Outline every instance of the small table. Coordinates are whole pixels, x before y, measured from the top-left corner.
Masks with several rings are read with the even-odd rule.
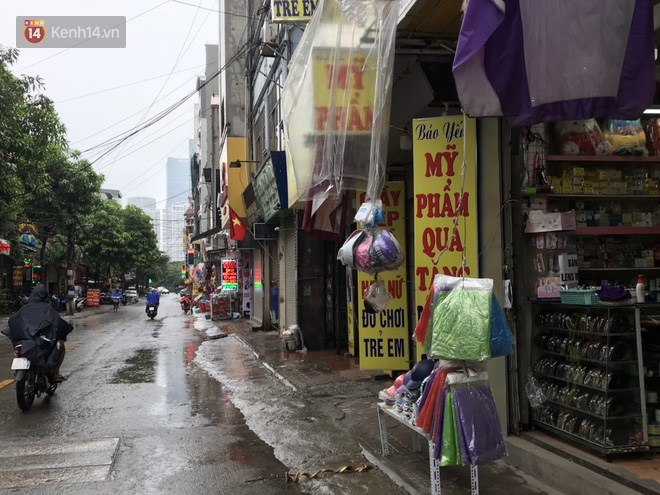
[[[429,457],[432,495],[441,495],[440,462],[434,458],[434,448],[435,446],[422,429],[415,426],[401,417],[401,415],[392,408],[387,406],[383,403],[378,403],[377,408],[381,442],[382,453],[385,458],[389,455],[389,447],[385,419],[386,415],[391,417],[408,428],[413,432],[412,439],[413,451],[417,452],[421,452],[420,435],[424,437],[427,441],[429,446]],[[478,472],[478,466],[474,465],[470,465],[471,491],[471,495],[479,495]]]

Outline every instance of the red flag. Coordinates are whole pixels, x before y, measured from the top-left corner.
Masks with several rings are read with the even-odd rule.
[[[245,237],[247,229],[231,207],[229,205],[230,217],[230,238],[239,241],[243,241]]]

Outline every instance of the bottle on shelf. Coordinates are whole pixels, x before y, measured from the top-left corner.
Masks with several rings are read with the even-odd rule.
[[[638,275],[638,280],[636,286],[636,291],[637,303],[641,303],[645,302],[645,285],[643,279],[643,275],[639,274],[641,275]]]

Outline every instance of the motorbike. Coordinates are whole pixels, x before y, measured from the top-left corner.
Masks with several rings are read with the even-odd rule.
[[[157,314],[157,310],[158,306],[154,303],[150,303],[147,307],[147,316],[153,320]]]
[[[84,307],[86,307],[86,298],[82,297],[79,297],[74,299],[74,304],[76,311],[81,312]]]
[[[58,311],[62,311],[66,310],[66,302],[67,302],[65,297],[61,297],[55,294],[54,293],[51,297],[51,305]]]
[[[54,394],[58,386],[53,376],[53,367],[49,368],[42,365],[34,365],[28,358],[23,355],[23,341],[19,342],[12,342],[14,349],[15,358],[13,359],[11,368],[14,372],[14,380],[16,384],[16,395],[19,408],[24,411],[28,411],[31,407],[35,398],[39,398],[44,393],[50,396]],[[57,343],[54,338],[48,338],[46,329],[51,325],[47,324],[39,328],[37,335],[39,345],[45,356],[44,363],[56,361]],[[1,332],[9,337],[8,329]]]
[[[186,314],[190,313],[191,307],[189,299],[185,298],[182,298],[181,303],[181,308],[184,312]]]
[[[111,297],[112,307],[113,305],[113,311],[116,312],[118,311],[118,308],[121,301],[121,298],[117,297]]]

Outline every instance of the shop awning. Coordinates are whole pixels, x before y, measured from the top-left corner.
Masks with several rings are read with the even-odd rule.
[[[220,226],[219,226],[206,231],[196,235],[191,238],[191,242],[194,242],[204,238],[208,237],[217,233],[224,229]]]
[[[528,126],[536,123],[604,117],[627,120],[636,120],[652,102],[655,92],[653,26],[653,0],[634,0],[605,2],[601,0],[584,0],[577,2],[538,2],[534,0],[468,0],[453,66],[454,77],[461,103],[466,113],[472,117],[505,117],[511,126]]]

